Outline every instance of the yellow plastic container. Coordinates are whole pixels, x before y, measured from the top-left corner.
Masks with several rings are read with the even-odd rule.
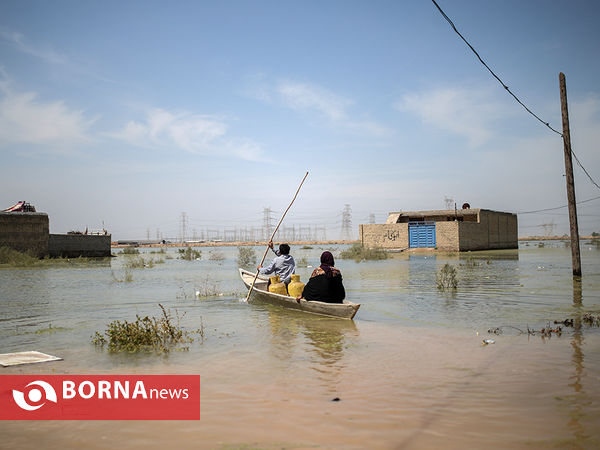
[[[278,275],[270,277],[269,293],[270,292],[283,295],[287,295],[287,290],[285,284],[286,283],[281,282],[279,276]]]
[[[296,298],[302,295],[305,284],[300,281],[300,275],[296,274],[292,274],[291,277],[291,281],[288,285],[288,288],[289,296]]]

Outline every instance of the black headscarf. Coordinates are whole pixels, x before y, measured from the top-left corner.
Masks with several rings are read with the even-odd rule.
[[[332,277],[333,275],[332,267],[334,267],[334,258],[331,252],[327,251],[326,251],[322,253],[321,258],[321,263],[320,267],[325,273],[327,277]]]

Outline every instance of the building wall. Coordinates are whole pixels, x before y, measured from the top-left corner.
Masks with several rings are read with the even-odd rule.
[[[447,215],[435,211],[431,212],[422,211],[424,220],[430,221],[440,218],[444,219],[435,223],[436,231],[436,249],[446,251],[461,251],[499,249],[511,249],[518,248],[518,233],[517,218],[516,214],[480,209],[476,210],[465,210],[459,211],[459,221],[447,221]],[[389,223],[395,220],[403,220],[399,213],[390,213],[387,224],[379,224],[359,225],[360,238],[363,245],[380,247],[386,249],[409,249],[408,223]],[[406,213],[413,215],[417,213]]]
[[[408,223],[395,223],[393,224],[363,224],[359,225],[359,235],[362,245],[370,247],[378,247],[386,249],[405,249],[409,247]]]
[[[49,222],[48,215],[44,213],[18,212],[9,212],[11,213],[0,212],[0,246],[5,246],[21,252],[28,252],[35,256],[42,257],[48,253],[49,227]]]
[[[81,256],[88,257],[106,257],[111,256],[111,235],[92,235],[70,234],[49,234],[48,250],[51,257],[77,257]]]
[[[460,222],[459,227],[460,251],[495,249],[509,249],[518,248],[518,234],[517,217],[515,214],[481,210],[478,223],[468,222]]]
[[[459,227],[463,222],[452,221],[450,222],[447,221],[443,222],[435,222],[436,232],[436,248],[445,251],[459,251]]]

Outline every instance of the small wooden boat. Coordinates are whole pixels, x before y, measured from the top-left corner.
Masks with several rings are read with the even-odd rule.
[[[287,307],[289,308],[311,313],[348,319],[352,319],[361,305],[345,300],[341,304],[316,301],[309,301],[302,299],[298,302],[295,298],[288,296],[269,292],[267,288],[268,280],[259,275],[254,285],[252,293],[250,297],[250,301],[258,300]],[[248,289],[251,286],[256,274],[240,268],[239,272],[243,282]]]

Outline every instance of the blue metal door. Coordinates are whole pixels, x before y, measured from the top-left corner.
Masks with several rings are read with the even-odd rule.
[[[410,248],[427,247],[425,248],[431,247],[432,248],[436,246],[436,237],[435,222],[411,222],[409,225],[409,244]]]

